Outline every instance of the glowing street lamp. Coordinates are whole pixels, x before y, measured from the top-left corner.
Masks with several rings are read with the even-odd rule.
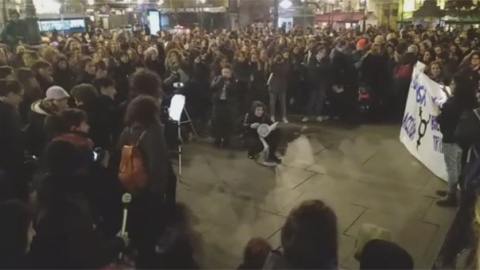
[[[284,0],[280,2],[279,6],[284,9],[288,9],[293,5],[291,1],[289,0]]]

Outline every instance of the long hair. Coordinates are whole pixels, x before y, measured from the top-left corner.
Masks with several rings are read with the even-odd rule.
[[[144,95],[140,95],[133,99],[128,106],[125,117],[125,123],[128,127],[135,123],[141,124],[142,126],[147,127],[159,122],[160,112],[160,107],[158,102],[154,97]]]
[[[25,92],[24,93],[24,99],[28,101],[35,101],[43,98],[44,97],[44,93],[39,86],[34,74],[32,70],[28,68],[21,68],[17,69],[15,74],[18,81],[19,81],[23,88]]]
[[[476,91],[476,85],[474,81],[468,75],[462,74],[457,74],[453,79],[454,87],[453,96],[454,102],[464,110],[470,110],[476,108],[478,105],[475,95]]]
[[[320,200],[309,200],[302,203],[291,211],[284,225],[281,230],[281,241],[285,257],[290,266],[295,269],[336,269],[338,262],[337,218],[333,210]]]
[[[0,224],[0,261],[7,260],[10,258],[2,256],[16,255],[24,253],[27,249],[28,241],[28,229],[32,220],[32,217],[30,212],[26,205],[19,201],[9,201],[0,203],[0,213],[2,217],[2,221]]]

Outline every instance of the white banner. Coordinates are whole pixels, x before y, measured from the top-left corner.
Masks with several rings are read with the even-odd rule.
[[[418,62],[414,69],[408,95],[407,102],[400,133],[400,140],[412,155],[414,156],[438,177],[446,181],[448,178],[442,150],[442,135],[436,118],[440,112],[439,106],[447,100],[447,95],[443,86],[431,80],[428,76],[423,73],[424,65]]]

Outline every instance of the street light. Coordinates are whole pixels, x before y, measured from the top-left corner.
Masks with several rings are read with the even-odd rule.
[[[197,0],[197,5],[201,6],[200,7],[201,12],[200,15],[200,24],[201,28],[205,28],[204,25],[205,14],[204,10],[204,6],[206,2],[206,0]]]
[[[360,4],[362,5],[364,13],[362,27],[363,32],[365,33],[366,31],[366,20],[368,15],[367,6],[367,1],[365,0],[360,0]]]
[[[284,0],[280,2],[279,6],[284,9],[289,9],[292,5],[293,3],[289,0]]]
[[[307,13],[307,6],[308,4],[306,0],[301,0],[301,1],[303,4],[303,23],[304,33],[306,33],[307,17],[306,19]]]

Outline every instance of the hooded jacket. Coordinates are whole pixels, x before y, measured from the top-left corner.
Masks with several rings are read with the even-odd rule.
[[[86,198],[79,194],[72,194],[61,192],[58,194],[51,194],[48,204],[43,207],[40,211],[36,228],[36,235],[33,240],[30,253],[32,260],[33,268],[46,269],[99,269],[105,267],[115,259],[124,246],[122,240],[116,238],[112,240],[108,240],[97,230]]]
[[[267,114],[267,111],[266,107],[262,102],[258,101],[254,101],[252,104],[250,111],[246,114],[244,122],[244,126],[246,131],[246,136],[258,137],[257,130],[250,127],[251,124],[256,123],[262,124],[265,123],[269,125],[273,124],[273,123],[270,118]],[[257,117],[255,114],[255,110],[259,107],[263,107],[264,111],[264,113],[261,117]]]
[[[60,56],[62,57],[57,58],[53,66],[53,76],[55,84],[62,87],[62,88],[67,90],[69,92],[73,87],[76,80],[76,75],[74,71],[72,70],[66,57]],[[59,69],[59,62],[63,61],[66,61],[67,65],[67,69]]]
[[[55,112],[54,108],[48,105],[48,103],[43,100],[39,100],[31,104],[29,116],[29,122],[26,129],[26,140],[27,150],[29,153],[38,157],[42,155],[46,145],[49,140],[50,136],[46,124],[46,118]]]
[[[23,162],[24,146],[21,128],[21,122],[20,117],[14,107],[0,100],[0,171],[9,172],[9,171],[14,172],[21,168]]]

